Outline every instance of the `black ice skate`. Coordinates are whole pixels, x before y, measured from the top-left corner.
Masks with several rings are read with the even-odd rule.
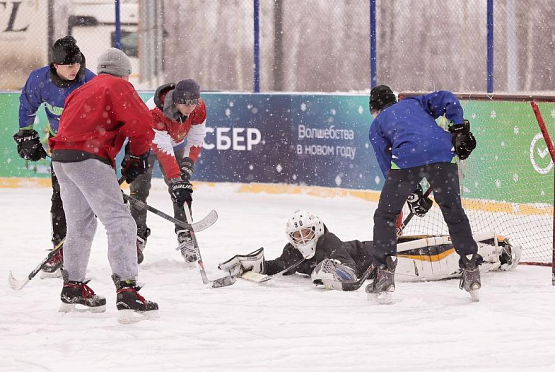
[[[136,245],[137,249],[137,254],[138,264],[142,263],[144,259],[144,255],[143,252],[146,246],[147,240],[152,231],[148,228],[138,228]]]
[[[374,281],[367,285],[365,290],[368,295],[368,300],[374,302],[381,304],[390,304],[392,301],[395,288],[394,276],[397,263],[397,256],[388,256],[386,259],[386,266],[382,265],[375,268],[370,277]]]
[[[51,259],[46,262],[42,268],[40,276],[42,278],[56,278],[61,277],[61,270],[63,267],[63,248],[62,246]]]
[[[103,296],[96,295],[94,291],[87,285],[88,281],[83,282],[73,281],[67,281],[64,277],[64,283],[61,295],[61,299],[62,303],[59,310],[61,312],[71,312],[75,311],[79,312],[88,311],[96,313],[104,312],[106,309],[106,300]]]
[[[460,283],[459,288],[463,289],[469,293],[473,301],[479,302],[479,290],[481,287],[481,283],[479,267],[480,264],[483,263],[483,258],[478,254],[472,254],[474,255],[461,256],[459,261],[459,265],[462,270],[462,274]]]
[[[158,318],[158,304],[147,300],[138,293],[141,287],[137,286],[135,280],[128,280],[122,281],[115,273],[112,277],[115,284],[117,293],[116,304],[119,314],[119,322],[127,324],[136,322],[145,319],[153,319]]]
[[[197,249],[195,248],[193,240],[190,231],[186,230],[178,230],[177,233],[177,238],[179,245],[176,249],[180,250],[183,257],[186,263],[193,265],[198,260]]]

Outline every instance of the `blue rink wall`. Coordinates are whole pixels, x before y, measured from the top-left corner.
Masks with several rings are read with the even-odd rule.
[[[207,106],[207,135],[202,153],[196,164],[193,180],[209,182],[228,182],[317,186],[361,190],[379,190],[384,182],[368,139],[368,131],[372,118],[368,111],[368,99],[367,95],[283,94],[202,93]],[[1,93],[0,98],[0,111],[4,119],[0,147],[3,160],[0,164],[0,175],[6,184],[5,178],[49,177],[49,161],[33,163],[18,158],[12,136],[17,129],[19,100],[19,93]],[[44,128],[47,121],[42,107],[38,113],[37,130]],[[146,101],[152,96],[153,92],[141,92],[141,97]],[[154,176],[162,177],[158,165]]]

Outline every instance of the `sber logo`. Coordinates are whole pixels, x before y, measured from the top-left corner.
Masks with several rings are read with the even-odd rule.
[[[553,167],[553,162],[550,155],[549,150],[547,146],[541,133],[538,133],[532,140],[530,146],[530,160],[536,172],[540,174],[547,174]]]

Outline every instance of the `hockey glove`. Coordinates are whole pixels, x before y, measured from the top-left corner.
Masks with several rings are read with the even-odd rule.
[[[26,130],[22,129],[12,136],[14,140],[17,144],[17,151],[20,157],[26,160],[37,161],[43,158],[46,158],[47,155],[40,141],[39,135],[36,130],[32,129]]]
[[[169,186],[169,191],[172,201],[179,205],[183,205],[186,201],[189,205],[192,201],[192,197],[193,189],[191,183],[188,181],[184,181],[180,179],[175,179],[177,180],[172,180]]]
[[[419,183],[414,193],[409,195],[407,199],[407,203],[411,212],[415,215],[419,217],[423,217],[429,210],[433,206],[433,202],[429,197],[424,197],[422,188]]]
[[[126,154],[123,159],[121,165],[121,173],[125,178],[127,183],[130,184],[139,176],[146,173],[148,171],[149,165],[148,161],[149,151],[144,154],[139,156],[131,154],[128,150],[129,150],[129,146],[126,146]]]
[[[184,157],[180,162],[179,167],[180,165],[181,175],[181,179],[185,181],[189,181],[194,171],[194,162],[191,158],[187,157]]]
[[[248,271],[252,271],[260,274],[264,274],[265,268],[264,248],[260,248],[256,250],[245,255],[236,255],[224,262],[219,264],[218,267],[221,270],[229,272],[230,276],[239,276]]]
[[[449,127],[449,131],[451,132],[452,136],[452,143],[455,151],[460,160],[464,160],[468,158],[476,146],[476,141],[473,135],[470,131],[470,125],[468,120],[464,120],[463,124],[455,124]]]

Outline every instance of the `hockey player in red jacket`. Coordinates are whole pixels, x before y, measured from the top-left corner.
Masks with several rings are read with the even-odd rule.
[[[193,79],[186,79],[175,84],[171,83],[160,86],[156,91],[154,97],[147,102],[152,114],[152,124],[155,134],[150,155],[148,161],[150,166],[148,171],[130,184],[131,195],[145,203],[150,191],[154,161],[159,161],[173,204],[175,218],[186,222],[184,207],[185,202],[191,209],[193,191],[190,179],[194,170],[194,164],[201,152],[202,147],[206,132],[206,106],[200,95],[200,87]],[[137,224],[137,247],[139,264],[143,259],[142,251],[145,247],[150,231],[146,223],[147,215],[145,210],[131,205],[131,213]],[[180,250],[186,262],[191,263],[197,261],[197,255],[189,231],[176,225],[175,229]]]
[[[136,283],[138,275],[137,253],[135,244],[136,226],[124,202],[115,172],[115,158],[127,137],[126,154],[122,163],[122,174],[129,183],[140,174],[146,172],[148,154],[154,134],[152,129],[150,112],[128,80],[131,70],[131,62],[123,52],[111,47],[98,58],[97,70],[99,75],[68,96],[56,136],[49,139],[52,152],[52,163],[60,184],[60,190],[67,221],[67,233],[64,247],[63,288],[61,294],[62,305],[59,310],[66,312],[76,310],[75,306],[80,305],[93,312],[105,312],[106,299],[94,293],[88,286],[85,277],[92,244],[97,225],[97,217],[105,227],[108,239],[108,258],[113,273],[112,277],[117,291],[116,304],[122,322],[134,321],[135,313],[154,315],[159,306],[155,303],[144,299],[138,292],[139,288]]]

